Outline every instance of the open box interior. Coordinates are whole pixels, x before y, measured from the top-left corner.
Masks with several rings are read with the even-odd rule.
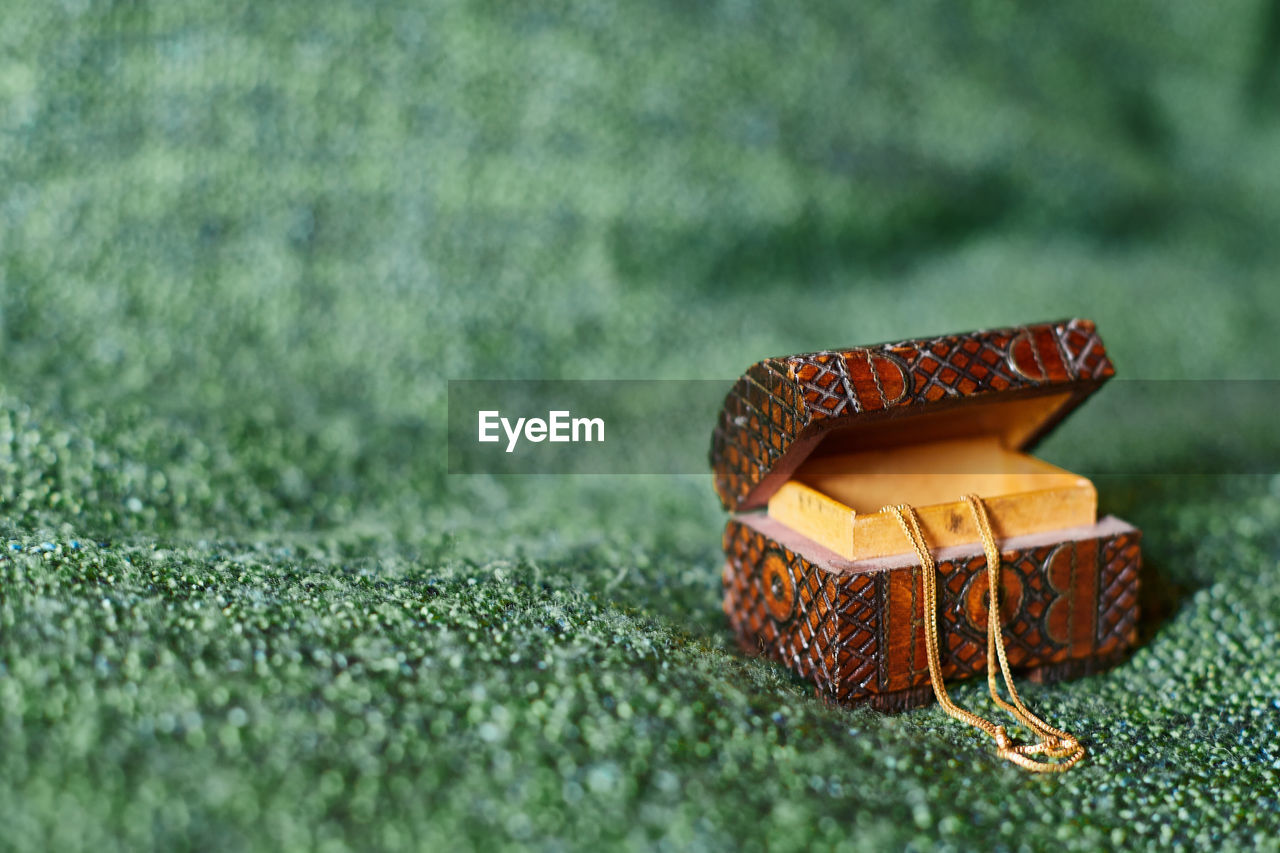
[[[975,493],[985,501],[996,537],[1003,539],[1034,533],[1094,525],[1097,520],[1097,493],[1091,481],[1020,451],[1069,401],[1071,391],[886,419],[830,434],[801,464],[768,501],[768,516],[851,561],[910,552],[910,545],[894,515],[881,511],[884,506],[906,503],[916,508],[925,539],[935,548],[980,542],[979,533],[962,495]]]

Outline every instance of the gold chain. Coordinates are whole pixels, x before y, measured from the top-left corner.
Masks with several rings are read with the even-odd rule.
[[[1075,737],[1051,726],[1032,713],[1023,703],[1013,683],[1007,658],[1000,616],[999,597],[1002,563],[984,504],[978,496],[970,494],[963,498],[970,508],[981,537],[986,558],[989,595],[987,638],[987,665],[988,685],[992,700],[1038,737],[1038,743],[1014,745],[1004,728],[955,705],[948,695],[941,673],[937,619],[937,572],[935,562],[924,540],[914,508],[904,504],[884,508],[894,514],[920,560],[923,575],[926,646],[930,679],[937,700],[947,714],[985,732],[995,740],[999,756],[1032,772],[1060,773],[1070,769],[1084,756],[1084,748]],[[1000,695],[993,660],[997,660],[1012,701],[1007,703]],[[1052,762],[1031,759],[1033,755],[1063,760]]]

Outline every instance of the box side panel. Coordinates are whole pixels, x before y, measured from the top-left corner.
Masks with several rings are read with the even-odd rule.
[[[1127,534],[1119,535],[1100,543],[1100,555],[1096,633],[1097,653],[1105,655],[1123,651],[1133,646],[1137,637],[1139,575],[1141,570],[1140,531],[1134,530]]]
[[[827,571],[769,537],[732,519],[725,530],[724,609],[744,651],[773,658],[816,684],[820,693],[836,701],[855,702],[878,690],[886,658],[880,652],[883,574],[841,575]]]

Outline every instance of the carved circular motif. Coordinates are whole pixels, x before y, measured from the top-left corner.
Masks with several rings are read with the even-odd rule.
[[[1008,362],[1015,371],[1024,377],[1034,382],[1045,380],[1045,370],[1035,349],[1035,343],[1028,330],[1022,330],[1008,344]]]
[[[773,618],[778,621],[786,621],[791,617],[795,607],[796,592],[794,582],[783,555],[777,551],[768,551],[764,558],[761,578],[763,595],[766,607]]]
[[[885,406],[897,405],[910,391],[909,372],[905,364],[900,359],[886,353],[870,353],[869,358],[870,364],[884,398]]]
[[[1060,645],[1066,645],[1070,642],[1071,616],[1071,595],[1075,556],[1074,550],[1066,543],[1062,543],[1045,559],[1045,569],[1048,585],[1057,595],[1049,606],[1045,620],[1045,629],[1050,639]]]
[[[988,612],[988,573],[984,570],[973,575],[966,584],[962,593],[963,608],[966,619],[976,631],[985,632],[987,628]],[[1019,575],[1013,571],[1001,571],[1001,585],[1000,606],[1002,627],[1007,627],[1021,608],[1023,595],[1023,584]]]
[[[876,410],[895,405],[902,401],[911,391],[910,371],[905,362],[891,353],[858,348],[847,352],[844,357],[846,379],[862,410]]]

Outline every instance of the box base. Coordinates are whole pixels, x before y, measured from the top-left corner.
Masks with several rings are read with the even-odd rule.
[[[868,704],[884,711],[900,711],[934,702],[925,649],[922,573],[912,554],[850,562],[765,516],[758,514],[733,517],[725,529],[724,609],[744,649],[766,655],[816,683],[820,697],[839,704]],[[1007,652],[1011,665],[1036,680],[1050,681],[1097,671],[1123,657],[1136,641],[1140,531],[1117,519],[1108,517],[1094,526],[1015,538],[1002,542],[1002,612]],[[938,549],[936,556],[939,581],[938,623],[943,677],[949,680],[974,677],[986,672],[986,561],[979,545]]]
[[[862,700],[842,701],[833,699],[820,688],[815,687],[815,695],[825,702],[843,707],[856,707],[865,705],[883,713],[893,714],[934,705],[937,701],[931,683],[922,686],[884,694],[873,694]],[[1046,684],[1089,676],[1106,670],[1120,663],[1129,656],[1127,652],[1103,658],[1074,660],[1032,668],[1019,673],[1034,683]]]

